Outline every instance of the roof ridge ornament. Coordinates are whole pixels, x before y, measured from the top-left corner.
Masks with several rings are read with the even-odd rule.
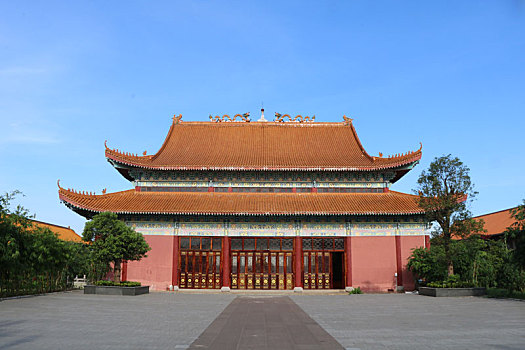
[[[351,125],[353,120],[353,118],[350,118],[345,115],[343,115],[344,125]]]
[[[306,122],[314,122],[315,120],[315,114],[311,117],[307,116],[303,117],[302,115],[298,115],[295,117],[293,119],[290,115],[286,114],[283,115],[279,113],[275,112],[275,117],[274,122],[284,122],[284,118],[288,118],[290,122],[297,122],[301,123]]]
[[[182,114],[177,115],[179,116],[174,115],[172,119],[173,120],[173,124],[179,124],[182,120]]]
[[[393,155],[388,155],[387,158],[390,159],[400,158],[414,155],[415,154],[422,151],[422,146],[423,148],[422,142],[420,142],[420,146],[418,150],[416,151],[409,151],[405,153],[397,153]],[[382,157],[382,153],[379,153],[379,157]]]
[[[228,115],[226,114],[222,116],[223,117],[216,115],[218,116],[213,117],[212,115],[209,115],[210,121],[215,122],[235,122],[238,117],[241,121],[248,122],[252,121],[249,119],[250,113],[248,112],[241,115],[242,114],[237,114],[232,118]]]

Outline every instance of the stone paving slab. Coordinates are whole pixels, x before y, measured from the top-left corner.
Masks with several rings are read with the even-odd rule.
[[[258,296],[248,297],[237,297],[198,338],[190,347],[190,349],[212,349],[219,350],[242,349],[277,349],[320,350],[324,349],[343,350],[342,346],[313,320],[287,296],[270,296],[264,297]]]
[[[0,350],[13,349],[70,349],[74,348],[101,349],[186,349],[209,325],[235,297],[226,293],[220,295],[163,293],[154,293],[137,296],[117,296],[85,295],[78,291],[65,293],[58,293],[19,299],[4,300],[0,302]]]
[[[417,295],[403,294],[365,294],[363,295],[329,296],[295,295],[291,297],[296,303],[347,349],[497,349],[512,350],[525,349],[525,302],[521,301],[475,297],[435,298]]]
[[[0,350],[11,349],[69,349],[73,348],[114,349],[186,349],[222,312],[237,297],[275,297],[258,295],[234,295],[230,293],[207,294],[155,293],[133,297],[85,295],[78,291],[26,298],[0,301]],[[435,298],[415,295],[393,294],[335,295],[309,295],[298,293],[288,296],[346,349],[501,349],[506,350],[525,349],[525,302],[521,301],[469,297],[457,298]],[[271,328],[268,332],[284,335],[283,329],[275,326],[275,322],[284,322],[269,316],[266,320],[266,327]],[[247,328],[247,334],[258,334],[253,328]],[[273,341],[274,348],[278,349],[280,345]]]

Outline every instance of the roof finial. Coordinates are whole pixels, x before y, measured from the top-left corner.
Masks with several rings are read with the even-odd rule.
[[[264,107],[262,107],[261,110],[261,116],[259,120],[257,121],[260,122],[267,122],[267,121],[264,116]]]

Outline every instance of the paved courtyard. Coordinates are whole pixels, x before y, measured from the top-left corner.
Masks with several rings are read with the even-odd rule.
[[[214,343],[208,338],[232,333],[244,342],[236,348],[264,348],[264,342],[245,342],[258,334],[271,334],[271,332],[250,328],[250,322],[266,329],[277,323],[289,328],[298,340],[304,331],[305,337],[317,336],[319,341],[328,343],[335,338],[333,348],[339,348],[358,349],[525,349],[525,302],[479,298],[434,298],[415,295],[300,295],[296,294],[255,296],[224,293],[155,293],[134,297],[84,295],[79,291],[0,301],[0,349],[61,349],[82,348],[105,349],[172,349],[201,348]],[[305,328],[295,327],[290,322],[290,313],[295,313]],[[304,349],[292,342],[285,347]],[[278,344],[272,343],[271,349],[279,349]],[[261,321],[252,315],[261,313]],[[244,315],[234,320],[235,314]]]

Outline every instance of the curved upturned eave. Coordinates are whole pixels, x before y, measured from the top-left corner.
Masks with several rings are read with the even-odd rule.
[[[59,199],[73,210],[89,212],[94,214],[106,211],[110,211],[119,214],[173,215],[201,215],[224,216],[358,216],[419,215],[424,214],[423,210],[416,206],[416,196],[391,191],[385,194],[320,194],[316,193],[308,194],[269,194],[211,193],[172,193],[168,194],[162,193],[142,193],[131,190],[99,195],[79,193],[61,188],[59,188]],[[349,203],[355,207],[370,205],[371,207],[376,203],[366,203],[366,197],[393,201],[389,205],[393,207],[398,206],[407,206],[412,207],[407,209],[387,210],[382,209],[376,210],[368,210],[360,208],[353,211],[349,210],[344,211],[338,210],[259,210],[245,211],[237,209],[231,200],[238,201],[246,200],[250,198],[267,202],[269,198],[283,198],[287,205],[304,205],[304,201],[313,208],[328,204],[319,199],[324,197],[333,201],[344,197],[348,198],[361,199],[363,203]],[[213,197],[222,199],[215,205],[231,205],[229,210],[179,210],[175,209],[155,210],[133,210],[117,208],[119,200],[112,201],[115,196],[126,196],[126,203],[140,200],[141,204],[148,200],[165,200],[171,196],[189,197],[190,205],[195,205],[196,198],[207,204]],[[271,207],[279,206],[279,202],[271,203]],[[94,201],[99,201],[99,205],[93,205]],[[342,203],[336,203],[336,206],[341,207]],[[91,201],[91,206],[85,203]],[[247,202],[250,206],[254,202]]]
[[[421,159],[422,153],[420,150],[411,155],[411,156],[398,161],[381,165],[349,167],[264,167],[240,167],[236,166],[228,167],[185,166],[162,166],[142,164],[125,157],[120,154],[116,155],[110,150],[106,150],[106,158],[126,166],[137,168],[152,170],[188,170],[211,171],[218,171],[222,170],[229,171],[372,171],[393,169],[415,163]],[[378,159],[383,159],[387,160],[389,158],[375,158]]]

